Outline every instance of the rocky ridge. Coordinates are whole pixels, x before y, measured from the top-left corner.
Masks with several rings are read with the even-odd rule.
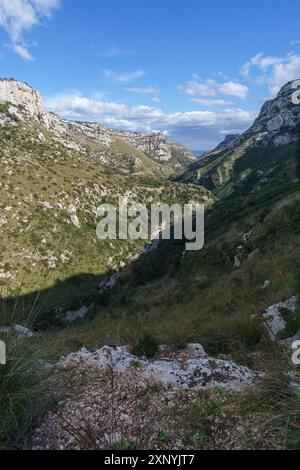
[[[31,117],[43,124],[47,129],[56,133],[61,142],[70,148],[80,150],[80,144],[78,147],[71,142],[68,136],[73,133],[73,138],[77,135],[89,138],[101,145],[105,148],[109,148],[116,140],[120,139],[157,161],[162,162],[174,161],[176,167],[182,168],[197,158],[192,152],[181,145],[168,141],[163,133],[153,133],[149,134],[121,131],[105,127],[99,124],[86,122],[68,121],[61,119],[55,114],[48,112],[42,100],[40,93],[29,86],[28,84],[19,82],[13,79],[2,78],[0,81],[0,102],[9,104],[8,112],[19,120],[23,117]],[[0,122],[4,120],[5,116],[0,116]]]
[[[224,139],[215,149],[215,151],[232,148],[236,143],[238,140],[240,136],[239,134],[227,134]]]
[[[280,148],[299,141],[300,137],[300,105],[293,101],[293,96],[298,85],[298,81],[294,80],[284,85],[278,94],[275,98],[266,102],[263,106],[258,116],[251,127],[241,135],[230,135],[226,137],[224,141],[213,150],[207,153],[195,163],[191,164],[189,168],[183,174],[176,178],[177,181],[202,185],[210,189],[220,186],[228,182],[230,174],[237,172],[232,172],[232,168],[235,162],[241,158],[248,151],[264,150],[273,146],[279,152]],[[229,174],[224,177],[224,172]]]

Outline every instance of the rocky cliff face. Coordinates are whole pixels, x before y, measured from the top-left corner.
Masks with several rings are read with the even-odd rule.
[[[44,105],[41,97],[38,91],[35,90],[25,83],[21,83],[12,79],[0,79],[0,102],[5,103],[11,103],[10,113],[15,115],[20,118],[24,115],[24,114],[42,122],[45,126],[49,127],[51,119]]]
[[[292,98],[296,88],[296,80],[286,84],[280,91],[275,99],[267,101],[263,106],[257,118],[249,129],[240,136],[231,135],[226,137],[224,141],[212,151],[206,154],[195,163],[190,166],[188,170],[178,177],[178,181],[202,185],[210,189],[216,188],[226,184],[234,177],[236,181],[245,179],[245,174],[255,180],[254,175],[255,171],[259,177],[263,176],[262,180],[266,179],[266,174],[273,169],[275,153],[278,159],[280,154],[284,155],[284,147],[294,144],[300,140],[300,105],[293,102]],[[266,160],[265,156],[269,153],[270,157]],[[252,153],[252,157],[248,157]]]
[[[198,160],[194,153],[181,144],[170,142],[163,133],[142,134],[134,132],[120,131],[102,126],[101,124],[84,122],[64,121],[64,124],[67,128],[69,132],[79,135],[84,135],[86,138],[95,140],[108,149],[116,140],[121,140],[144,153],[157,161],[164,162],[170,162],[176,168],[185,168],[192,162]]]
[[[300,105],[293,103],[292,96],[295,91],[296,81],[291,81],[282,88],[275,99],[267,101],[263,106],[258,117],[254,122],[253,126],[240,137],[240,142],[249,145],[267,145],[271,143],[277,146],[295,141],[300,138]]]
[[[101,125],[96,123],[83,122],[63,121],[67,129],[77,134],[81,134],[90,139],[94,139],[103,146],[108,147],[116,140],[120,139],[135,148],[154,158],[159,161],[168,161],[172,158],[171,149],[172,145],[162,133],[144,134],[116,130],[111,128],[107,128]]]
[[[191,162],[197,158],[192,152],[181,145],[168,141],[163,133],[157,133],[147,134],[128,132],[107,128],[97,123],[79,122],[66,121],[53,114],[48,112],[39,93],[28,85],[12,79],[0,79],[0,103],[10,103],[9,113],[19,119],[26,117],[30,117],[40,122],[48,129],[56,133],[61,142],[63,142],[69,147],[75,148],[81,137],[87,138],[96,142],[105,148],[109,148],[116,140],[120,139],[136,149],[157,161],[164,162],[170,162],[174,167],[185,168]],[[72,142],[72,135],[77,138],[75,144]],[[7,119],[3,116],[3,120]]]
[[[224,140],[217,146],[215,150],[221,150],[225,149],[232,148],[239,138],[241,136],[238,134],[229,134],[227,135],[226,135]]]

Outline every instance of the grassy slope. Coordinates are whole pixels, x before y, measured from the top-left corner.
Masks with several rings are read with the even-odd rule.
[[[155,336],[157,341],[180,347],[190,341],[201,342],[210,355],[228,355],[235,360],[252,368],[265,371],[267,375],[260,386],[241,395],[224,394],[222,409],[235,423],[239,423],[239,431],[232,438],[235,447],[254,449],[284,448],[300,449],[299,423],[300,409],[299,397],[292,392],[285,372],[290,368],[289,358],[270,342],[260,317],[266,307],[283,300],[299,291],[300,265],[300,244],[299,240],[300,220],[300,195],[299,184],[295,180],[295,163],[285,160],[282,165],[290,170],[284,180],[278,172],[271,181],[255,193],[247,192],[229,196],[213,206],[206,216],[206,244],[202,251],[183,254],[183,244],[179,242],[162,242],[159,249],[123,270],[121,288],[99,299],[98,312],[93,320],[59,331],[46,333],[30,343],[33,350],[39,349],[48,358],[56,359],[61,355],[81,347],[98,348],[104,344],[135,344],[147,333]],[[174,408],[173,415],[178,421],[176,427],[172,423],[171,432],[176,435],[176,429],[185,430],[186,436],[201,434],[207,419],[211,420],[211,399],[208,397],[209,416],[205,416],[205,394],[201,394],[182,410]],[[234,268],[233,262],[237,246],[243,244],[245,253],[240,268]],[[248,242],[242,242],[242,235],[254,227],[256,231]],[[207,445],[214,449],[214,433],[207,437]],[[258,255],[248,261],[248,255],[258,249]],[[271,281],[267,289],[262,289],[265,280]],[[262,356],[250,355],[258,351],[262,352]],[[193,437],[192,446],[198,446]],[[295,334],[289,327],[288,334]]]
[[[146,203],[162,200],[166,202],[188,201],[192,199],[200,200],[207,191],[171,183],[162,176],[161,165],[128,145],[120,141],[115,144],[117,148],[107,149],[108,165],[94,159],[94,154],[103,150],[95,145],[84,154],[74,150],[70,150],[54,139],[53,135],[35,123],[24,122],[15,127],[0,127],[0,171],[1,175],[0,190],[0,216],[2,221],[0,247],[0,286],[2,296],[18,296],[47,289],[47,298],[42,307],[48,310],[54,306],[71,303],[78,296],[94,292],[100,278],[109,270],[117,268],[121,261],[125,261],[142,248],[144,244],[117,240],[100,242],[96,236],[96,209],[102,202],[118,203],[118,196],[131,192],[135,200]],[[77,228],[70,222],[69,205],[76,205],[81,228]],[[38,141],[36,137],[42,131],[46,140]]]
[[[299,259],[300,248],[298,235],[300,227],[299,183],[295,182],[294,148],[282,147],[277,151],[247,154],[235,160],[232,167],[227,167],[223,184],[214,193],[220,199],[206,215],[206,243],[203,251],[183,254],[183,244],[179,242],[163,242],[156,251],[131,264],[123,270],[121,277],[121,288],[99,298],[95,317],[91,320],[65,329],[49,330],[26,344],[28,349],[34,351],[38,350],[44,358],[56,360],[61,354],[76,350],[81,347],[97,348],[105,344],[133,344],[146,332],[156,336],[158,342],[180,346],[189,341],[200,341],[210,354],[228,354],[238,361],[271,374],[271,383],[236,402],[234,406],[238,417],[255,413],[266,414],[272,424],[280,413],[280,427],[293,422],[299,411],[299,403],[292,403],[288,395],[285,379],[282,379],[281,371],[286,367],[270,343],[259,318],[253,321],[250,316],[262,313],[266,307],[289,297],[298,291]],[[257,187],[259,179],[254,172],[247,173],[242,183],[234,170],[238,164],[239,174],[244,174],[248,167],[265,166],[270,179],[256,192],[251,192]],[[257,227],[253,237],[244,244],[245,255],[239,268],[234,268],[233,264],[237,246],[242,245],[242,235],[253,227]],[[297,433],[292,435],[289,445],[298,446]],[[263,356],[258,359],[248,354],[262,350]],[[197,419],[197,413],[188,418],[188,426]],[[249,260],[247,255],[258,249],[258,255]],[[271,281],[267,289],[260,288],[266,279]],[[191,186],[185,188],[189,197],[195,189]],[[182,188],[181,199],[187,197]],[[109,174],[105,174],[105,182],[109,181]]]
[[[182,344],[189,340],[199,341],[212,353],[229,353],[247,358],[247,353],[263,347],[264,339],[260,323],[250,321],[251,315],[260,313],[268,306],[292,295],[297,289],[297,275],[299,268],[299,238],[300,218],[299,203],[300,195],[298,182],[292,182],[293,168],[286,181],[275,179],[255,193],[237,194],[214,205],[206,218],[206,244],[202,251],[183,254],[182,242],[163,242],[157,251],[150,254],[125,269],[122,274],[123,287],[112,294],[111,299],[99,299],[99,312],[91,322],[60,332],[54,340],[53,351],[73,349],[75,344],[95,347],[105,343],[131,343],[145,331],[156,335],[160,342]],[[234,268],[234,258],[237,246],[243,244],[245,252],[240,268]],[[255,234],[247,243],[242,243],[242,235],[255,226]],[[259,248],[259,255],[247,262],[248,255]],[[267,289],[260,289],[265,280],[271,281]]]

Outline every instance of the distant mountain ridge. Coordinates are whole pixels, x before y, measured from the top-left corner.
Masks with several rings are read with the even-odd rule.
[[[149,134],[116,130],[111,128],[107,128],[101,124],[77,121],[68,121],[60,118],[55,114],[48,112],[42,100],[40,93],[29,86],[28,84],[19,82],[13,79],[2,78],[0,81],[0,102],[5,103],[10,103],[10,113],[21,119],[24,114],[31,117],[40,122],[49,130],[56,132],[63,140],[66,134],[73,131],[75,138],[78,133],[95,140],[105,148],[109,148],[115,141],[120,139],[135,148],[143,152],[151,158],[160,162],[167,162],[176,168],[184,168],[197,159],[193,152],[182,145],[169,141],[163,133],[151,133]]]

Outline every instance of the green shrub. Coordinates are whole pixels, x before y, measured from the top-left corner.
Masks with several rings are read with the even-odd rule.
[[[193,442],[197,447],[198,448],[203,449],[206,443],[209,441],[213,434],[211,426],[207,423],[205,423],[202,431],[195,434],[194,434],[193,438]]]
[[[33,352],[24,342],[29,340],[24,340],[14,333],[9,333],[2,337],[6,345],[7,364],[0,366],[0,443],[10,448],[23,447],[27,439],[27,435],[35,421],[41,412],[42,407],[45,402],[45,396],[41,400],[43,389],[43,383],[41,363],[37,352]]]
[[[128,440],[128,441],[123,439],[122,440],[113,446],[113,450],[118,450],[122,451],[127,450],[136,450],[137,446],[136,442]]]
[[[157,339],[152,335],[150,334],[144,334],[144,335],[140,337],[133,347],[133,352],[138,356],[144,356],[148,358],[153,358],[158,351],[158,347],[159,347]]]

